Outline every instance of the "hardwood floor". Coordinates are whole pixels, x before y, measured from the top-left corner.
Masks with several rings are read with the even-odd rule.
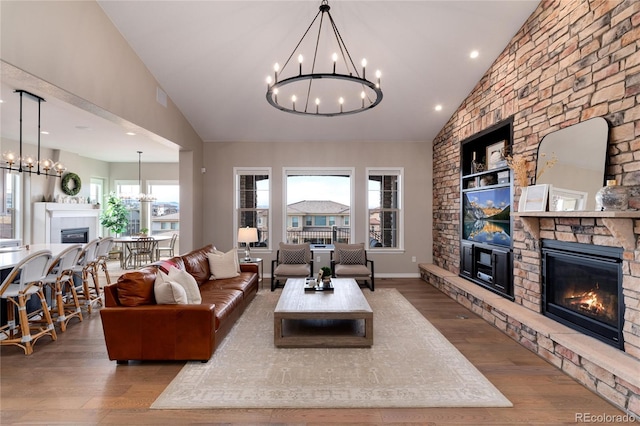
[[[377,288],[395,287],[434,325],[515,405],[511,408],[350,409],[295,410],[287,409],[233,410],[152,410],[148,408],[185,364],[178,362],[156,362],[134,363],[124,366],[108,360],[98,311],[86,316],[84,321],[72,320],[65,333],[59,332],[57,342],[46,338],[37,342],[33,354],[27,357],[18,347],[2,347],[0,351],[0,421],[1,425],[20,424],[265,424],[273,423],[286,424],[405,424],[409,423],[432,425],[459,424],[475,425],[486,424],[506,425],[525,424],[575,424],[578,413],[620,415],[624,413],[488,324],[482,319],[418,278],[412,279],[376,279]],[[417,363],[430,361],[416,358]],[[270,291],[266,282],[265,288],[259,291]]]

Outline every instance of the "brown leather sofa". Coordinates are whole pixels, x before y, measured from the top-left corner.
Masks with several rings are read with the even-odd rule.
[[[161,263],[123,274],[116,283],[104,287],[105,305],[100,311],[109,359],[124,363],[130,360],[193,360],[208,361],[217,347],[258,292],[258,266],[254,264],[241,264],[241,274],[236,278],[210,280],[211,274],[207,254],[215,249],[212,244],[184,255],[174,257]],[[153,290],[158,268],[166,269],[172,265],[186,271],[196,279],[202,298],[202,304],[172,304],[160,305],[156,303]]]

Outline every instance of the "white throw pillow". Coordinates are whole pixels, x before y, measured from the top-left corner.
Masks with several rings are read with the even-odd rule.
[[[158,304],[187,304],[188,302],[187,295],[185,289],[179,284],[170,280],[168,276],[159,270],[154,285],[154,292],[157,305]]]
[[[174,267],[171,267],[169,270],[168,276],[171,281],[176,282],[182,286],[186,292],[187,298],[189,304],[200,304],[202,300],[199,288],[195,278],[185,271]]]
[[[225,253],[220,254],[220,252],[208,253],[208,257],[211,274],[211,279],[220,279],[231,278],[239,276],[239,263],[236,250],[233,249]]]
[[[237,271],[239,273],[241,272],[239,260],[238,255],[236,250],[233,250],[233,249],[226,253],[220,251],[215,248],[214,247],[213,253],[221,256],[229,253],[230,252],[235,252],[235,254],[234,259]]]

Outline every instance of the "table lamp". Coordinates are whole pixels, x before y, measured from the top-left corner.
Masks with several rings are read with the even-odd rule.
[[[239,228],[238,233],[238,243],[245,243],[245,260],[251,260],[250,251],[250,243],[258,242],[259,241],[258,237],[257,228],[246,227],[244,228]]]

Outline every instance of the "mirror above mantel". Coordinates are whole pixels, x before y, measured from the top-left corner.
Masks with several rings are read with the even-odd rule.
[[[608,122],[603,117],[596,117],[545,135],[541,141],[538,148],[536,171],[536,184],[548,184],[552,186],[549,198],[549,210],[554,211],[579,210],[595,211],[595,194],[604,184],[609,128]],[[555,160],[554,165],[546,166],[549,162]]]

